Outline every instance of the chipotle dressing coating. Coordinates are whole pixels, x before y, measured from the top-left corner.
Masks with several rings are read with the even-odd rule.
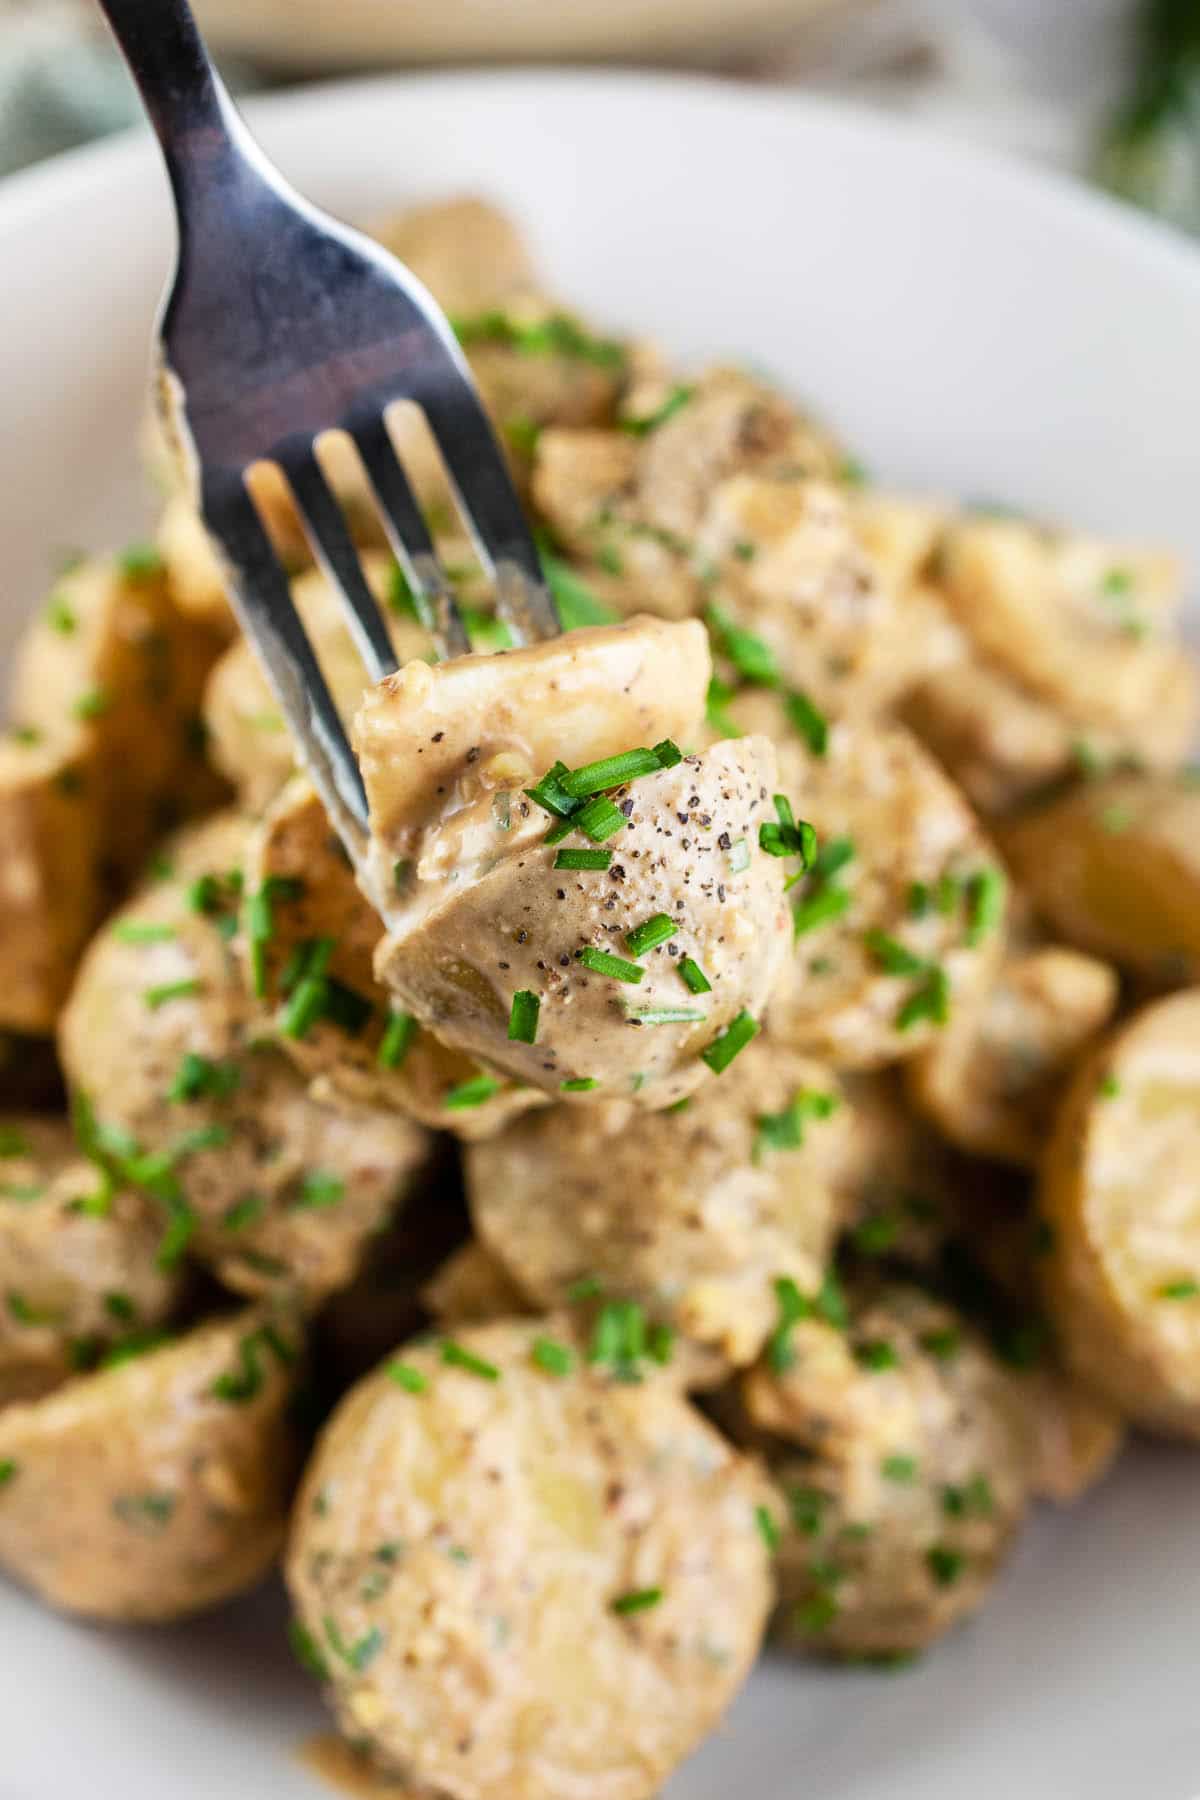
[[[346,1397],[322,1436],[299,1497],[287,1560],[287,1580],[307,1643],[326,1670],[328,1695],[346,1734],[367,1744],[378,1763],[418,1787],[463,1800],[559,1800],[564,1793],[647,1800],[722,1716],[754,1659],[769,1603],[769,1564],[754,1512],[762,1494],[759,1475],[660,1377],[624,1383],[581,1361],[562,1319],[474,1326],[457,1333],[449,1364],[440,1343],[409,1345]],[[534,1359],[546,1339],[570,1357],[566,1373],[552,1373]]]

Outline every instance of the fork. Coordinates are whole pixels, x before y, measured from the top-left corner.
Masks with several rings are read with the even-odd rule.
[[[377,682],[398,667],[386,626],[364,576],[350,531],[315,453],[320,434],[339,428],[352,438],[390,544],[441,655],[457,655],[470,647],[461,615],[387,425],[387,409],[399,401],[414,403],[427,421],[479,561],[495,586],[496,606],[518,644],[549,637],[562,629],[511,477],[450,324],[424,286],[393,255],[310,204],[290,187],[253,140],[209,57],[186,0],[98,0],[139,88],[166,162],[178,223],[178,255],[159,315],[156,396],[170,442],[189,471],[207,530],[221,555],[236,612],[262,663],[330,817],[355,861],[361,863],[368,827],[367,800],[356,760],[245,479],[255,463],[276,463],[286,480],[316,560],[331,579],[369,676]]]

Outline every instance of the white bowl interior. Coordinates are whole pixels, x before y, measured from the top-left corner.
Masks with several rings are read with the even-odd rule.
[[[604,318],[654,334],[687,358],[719,353],[765,367],[834,418],[874,471],[897,482],[993,498],[1110,530],[1164,539],[1200,562],[1194,421],[1200,416],[1200,258],[1155,229],[1063,184],[833,106],[630,76],[507,75],[421,79],[312,91],[264,103],[254,114],[265,144],[302,189],[342,214],[361,217],[416,197],[469,188],[499,198],[525,218],[557,287]],[[721,1734],[670,1787],[675,1800],[725,1800],[737,1786],[765,1800],[1012,1800],[1186,1798],[1200,1790],[1200,1729],[1193,1698],[1200,1564],[1194,1553],[1196,1461],[1180,1450],[1140,1448],[1076,1514],[1040,1518],[982,1617],[912,1672],[887,1676],[767,1662]],[[129,141],[69,159],[0,188],[0,541],[6,551],[0,638],[5,651],[64,548],[120,542],[150,518],[136,454],[151,317],[168,256],[170,211],[150,144]],[[3,1800],[87,1794],[110,1800],[207,1800],[224,1793],[288,1800],[322,1791],[295,1761],[301,1739],[322,1725],[319,1703],[280,1645],[278,1596],[262,1596],[185,1630],[105,1634],[49,1617],[16,1592],[0,1587],[0,1643],[11,1647],[0,1702]]]

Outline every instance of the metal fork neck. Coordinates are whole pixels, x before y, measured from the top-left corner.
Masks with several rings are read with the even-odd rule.
[[[187,0],[98,0],[138,87],[166,161],[178,205],[210,187],[215,173],[237,155],[245,131],[224,85],[206,52]]]

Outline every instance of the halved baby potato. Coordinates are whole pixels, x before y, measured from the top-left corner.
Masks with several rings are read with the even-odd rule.
[[[844,720],[830,725],[824,739],[804,735],[784,696],[762,688],[741,692],[727,703],[728,722],[739,730],[769,735],[776,747],[781,788],[816,830],[820,851],[815,865],[792,890],[794,952],[772,994],[768,1020],[777,1039],[842,1069],[878,1067],[918,1052],[991,979],[1003,942],[1004,882],[998,859],[962,797],[908,732],[893,725]]]
[[[477,1237],[529,1303],[547,1311],[566,1304],[582,1282],[601,1297],[636,1302],[651,1324],[678,1338],[686,1379],[706,1386],[756,1357],[775,1320],[775,1281],[784,1276],[814,1294],[822,1283],[839,1221],[830,1175],[854,1126],[831,1071],[760,1039],[718,1080],[712,1076],[681,1109],[642,1115],[625,1099],[581,1110],[563,1107],[522,1120],[498,1137],[469,1147],[465,1159],[468,1201]]]
[[[998,1363],[981,1337],[951,1308],[914,1287],[887,1281],[850,1288],[847,1330],[813,1317],[800,1319],[774,1339],[768,1357],[740,1379],[738,1429],[766,1459],[778,1493],[777,1632],[788,1643],[820,1654],[888,1657],[923,1649],[981,1606],[1019,1529],[1028,1501],[1032,1452],[1030,1423],[1018,1380]]]
[[[314,1100],[303,1077],[277,1049],[258,1040],[234,945],[241,902],[241,865],[249,826],[236,815],[224,815],[174,841],[172,876],[144,889],[105,929],[90,948],[62,1022],[59,1047],[70,1085],[91,1112],[93,1145],[118,1175],[158,1199],[167,1236],[160,1254],[169,1257],[186,1249],[212,1265],[225,1285],[250,1294],[286,1288],[312,1299],[350,1280],[366,1241],[402,1200],[428,1153],[428,1135],[402,1114]]]
[[[130,1189],[115,1189],[98,1168],[81,1157],[68,1122],[29,1117],[0,1122],[0,1396],[0,1405],[50,1391],[75,1370],[88,1367],[123,1340],[136,1343],[159,1328],[172,1312],[182,1290],[179,1272],[160,1269],[156,1258],[162,1228],[150,1203]]]
[[[1043,1296],[1069,1368],[1136,1423],[1171,1436],[1200,1438],[1200,992],[1194,988],[1146,1006],[1080,1069],[1060,1109],[1042,1171],[1040,1208],[1048,1233],[1047,1249],[1036,1265]]]
[[[1190,775],[1155,776],[1130,773],[1090,781],[1017,822],[1003,834],[1006,857],[1037,908],[1066,941],[1112,961],[1159,986],[1177,986],[1196,979],[1200,971],[1200,787]]]
[[[79,773],[98,818],[104,870],[112,880],[127,881],[139,872],[154,840],[169,827],[218,804],[223,790],[206,763],[199,714],[204,684],[223,643],[220,635],[175,608],[161,558],[152,546],[133,546],[119,556],[86,560],[61,576],[48,602],[19,645],[13,672],[11,713],[18,730],[55,745],[79,731],[84,761]]]
[[[904,716],[983,811],[1000,815],[1076,769],[1081,758],[1112,760],[1131,754],[1155,768],[1171,768],[1186,754],[1197,714],[1196,678],[1177,632],[1182,585],[1175,560],[1156,552],[1041,528],[1017,519],[966,518],[949,529],[940,556],[940,586],[952,613],[968,638],[970,660],[932,676],[905,701]]]
[[[301,1336],[293,1319],[257,1310],[211,1321],[170,1343],[69,1381],[48,1397],[0,1410],[0,1567],[55,1608],[100,1620],[150,1622],[192,1616],[252,1586],[267,1572],[281,1546],[298,1454],[289,1415],[301,1362]]]
[[[948,1140],[967,1153],[1033,1167],[1041,1156],[1064,1080],[1115,1012],[1120,988],[1115,971],[1106,963],[1061,945],[1045,945],[1007,953],[993,985],[970,1006],[961,1007],[925,1050],[904,1064],[910,1100]]]
[[[703,756],[682,755],[673,738],[687,738],[702,710],[709,660],[701,627],[638,619],[624,626],[583,630],[523,651],[438,665],[411,664],[367,695],[355,731],[373,819],[367,884],[390,929],[376,959],[377,976],[443,1041],[550,1093],[636,1093],[646,1105],[665,1105],[693,1089],[712,1063],[752,1036],[787,944],[780,860],[764,848],[763,832],[777,831],[774,752],[762,738],[717,746]],[[546,788],[562,779],[569,818]],[[591,797],[569,796],[576,770]],[[622,760],[629,751],[641,762],[625,776]]]
[[[409,1345],[344,1399],[321,1438],[298,1500],[286,1574],[309,1658],[321,1668],[341,1727],[385,1770],[418,1788],[465,1800],[558,1800],[570,1790],[603,1792],[607,1800],[648,1800],[724,1714],[757,1652],[770,1594],[768,1558],[756,1521],[761,1479],[667,1381],[653,1377],[631,1384],[580,1358],[561,1319],[472,1326],[453,1339]]]

